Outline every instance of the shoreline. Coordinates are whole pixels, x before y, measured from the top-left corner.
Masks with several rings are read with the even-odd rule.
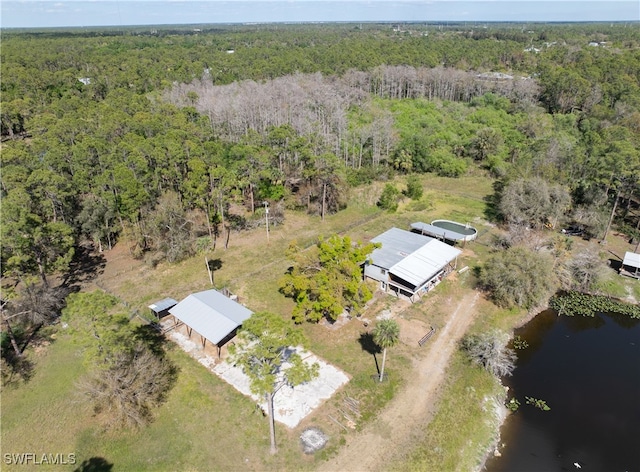
[[[490,457],[498,457],[501,455],[500,448],[504,444],[501,444],[502,428],[509,416],[510,411],[506,408],[505,403],[507,395],[509,390],[508,386],[504,385],[502,378],[497,378],[504,391],[504,396],[499,403],[495,398],[496,403],[495,416],[498,420],[494,426],[494,432],[493,437],[488,445],[482,454],[482,459],[477,467],[474,472],[481,472],[486,470],[486,464]],[[524,326],[531,321],[537,316],[543,312],[549,309],[549,302],[539,306],[532,310],[527,311],[525,314],[515,321],[509,333],[509,342],[513,339],[515,330]]]
[[[500,406],[503,410],[501,414],[496,415],[499,419],[494,431],[494,436],[489,445],[484,452],[482,460],[475,472],[481,472],[486,470],[486,464],[488,460],[492,455],[498,457],[501,455],[500,448],[506,445],[501,443],[501,430],[506,421],[509,416],[510,411],[508,410],[503,402],[501,405],[496,405],[496,407]],[[547,310],[551,309],[548,302],[529,311],[518,319],[513,325],[509,334],[509,340],[513,339],[515,330],[524,326],[536,317]],[[629,303],[638,303],[632,295],[623,299],[615,297],[618,301]],[[506,396],[509,390],[508,386],[503,384],[503,378],[499,378],[499,384],[503,387],[505,394],[504,400],[506,400]]]

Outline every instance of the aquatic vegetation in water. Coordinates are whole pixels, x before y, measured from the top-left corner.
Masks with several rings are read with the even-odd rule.
[[[526,404],[531,405],[539,409],[544,411],[548,411],[551,409],[544,400],[531,397],[525,397],[526,401]]]
[[[521,350],[525,349],[530,346],[529,345],[527,341],[523,339],[518,335],[517,335],[512,339],[512,344],[515,349]]]
[[[513,412],[517,411],[520,405],[520,402],[514,397],[512,397],[506,404],[506,408]]]
[[[578,315],[594,317],[597,313],[607,313],[605,312],[617,313],[640,319],[640,306],[630,304],[604,296],[598,295],[591,295],[578,292],[570,292],[556,295],[550,299],[550,307],[557,311],[559,315],[573,316]]]

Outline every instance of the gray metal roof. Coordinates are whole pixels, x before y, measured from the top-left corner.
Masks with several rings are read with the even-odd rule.
[[[633,267],[640,268],[640,254],[631,252],[626,252],[625,255],[623,262],[623,265],[625,265]]]
[[[382,247],[374,250],[370,256],[373,264],[387,270],[424,245],[432,238],[417,234],[404,230],[396,228],[392,228],[370,240],[375,243],[381,243]]]
[[[435,239],[422,237],[429,240],[423,246],[397,263],[389,269],[390,273],[404,280],[417,287],[428,281],[459,255],[462,251]]]
[[[178,302],[172,298],[166,298],[148,306],[150,309],[157,313],[172,307],[176,305]]]
[[[232,332],[254,313],[251,310],[225,296],[216,290],[208,290],[190,295],[168,311],[171,314],[188,326],[192,328],[213,344],[217,344]]]
[[[425,233],[426,234],[445,239],[453,241],[458,241],[463,240],[468,236],[463,234],[450,230],[445,229],[434,225],[421,222],[411,223],[411,228]]]

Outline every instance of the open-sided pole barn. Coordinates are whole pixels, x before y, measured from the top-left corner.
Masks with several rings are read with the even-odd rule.
[[[194,331],[199,334],[202,347],[206,346],[207,341],[216,346],[220,355],[221,347],[234,337],[238,328],[254,313],[250,310],[216,290],[209,290],[192,294],[168,310],[169,314],[174,317],[176,324],[181,323],[185,325],[189,338]]]

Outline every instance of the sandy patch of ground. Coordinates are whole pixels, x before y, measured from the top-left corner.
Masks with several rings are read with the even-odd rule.
[[[400,317],[396,319],[400,327],[400,341],[411,346],[418,346],[418,343],[421,338],[430,331],[431,327],[426,323],[420,320],[412,319],[410,320]]]
[[[280,388],[274,397],[274,414],[275,420],[291,428],[295,427],[308,415],[334,394],[338,389],[349,381],[348,375],[319,358],[311,352],[298,348],[294,348],[302,357],[305,362],[311,365],[315,363],[319,364],[319,376],[312,381],[293,387],[286,385]],[[228,383],[241,393],[251,398],[266,412],[267,406],[263,398],[251,393],[249,377],[240,368],[228,363],[226,359],[219,359],[206,353],[199,344],[194,342],[178,329],[172,329],[166,333],[169,338],[178,344],[181,348],[209,370]],[[166,329],[171,326],[171,321],[163,323]]]
[[[627,295],[625,298],[626,301],[633,304],[637,304],[638,302],[634,295],[631,287],[627,287],[625,288]]]
[[[383,470],[390,464],[386,461],[404,446],[410,443],[415,428],[424,427],[434,412],[437,401],[439,388],[444,379],[445,370],[458,342],[470,325],[476,313],[475,306],[480,293],[471,292],[458,302],[456,307],[449,315],[445,326],[434,335],[422,348],[424,353],[414,361],[413,372],[403,390],[398,393],[376,420],[369,424],[361,431],[347,438],[347,443],[336,456],[319,468],[323,471],[366,471]],[[416,335],[406,332],[414,329],[416,321],[402,320],[399,316],[398,321],[401,326],[401,337],[411,342]]]

